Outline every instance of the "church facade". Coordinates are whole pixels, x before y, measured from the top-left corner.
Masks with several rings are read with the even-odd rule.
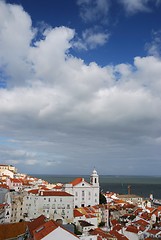
[[[74,197],[74,207],[76,208],[89,206],[93,206],[99,204],[99,194],[100,190],[99,181],[99,177],[96,170],[94,169],[90,177],[90,183],[89,183],[83,178],[77,178],[75,179],[71,182],[67,184],[64,184],[63,189],[65,191],[73,195]]]

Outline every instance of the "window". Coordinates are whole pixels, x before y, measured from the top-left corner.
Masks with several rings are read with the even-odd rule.
[[[76,192],[75,195],[78,196],[78,192]]]
[[[62,198],[60,198],[60,202],[62,202]]]
[[[62,215],[65,215],[65,211],[63,209],[62,211]]]
[[[48,202],[50,202],[50,198],[49,197]]]
[[[84,197],[85,193],[84,194],[84,189],[82,192],[82,197]]]

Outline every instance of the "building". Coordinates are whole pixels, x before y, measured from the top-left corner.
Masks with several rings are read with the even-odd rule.
[[[23,186],[22,181],[20,179],[12,178],[8,178],[6,182],[10,189],[18,192],[22,190]]]
[[[23,211],[24,213],[24,217],[29,220],[34,219],[38,217],[43,214],[45,216],[50,219],[55,219],[53,220],[61,219],[65,222],[71,222],[73,221],[73,217],[74,199],[72,195],[66,192],[60,191],[53,191],[51,190],[45,191],[37,189],[29,190],[26,196],[24,196],[24,201],[23,203],[24,207]]]
[[[96,170],[94,169],[90,177],[90,183],[89,183],[83,178],[77,178],[68,184],[64,184],[63,189],[65,191],[73,195],[74,197],[74,207],[76,208],[88,206],[93,206],[99,204],[99,192],[100,188],[99,183],[99,177]]]
[[[33,239],[38,240],[42,239],[47,240],[55,240],[59,239],[70,240],[78,240],[79,238],[74,234],[67,230],[62,226],[56,223],[55,221],[51,220],[41,225],[36,229],[33,232]]]
[[[139,206],[142,206],[143,200],[143,198],[139,196],[132,194],[127,194],[123,195],[119,194],[118,196],[117,194],[117,198],[130,203],[133,204],[135,204]]]
[[[12,171],[13,173],[17,173],[17,170],[14,166],[10,165],[0,164],[0,172],[6,170]]]

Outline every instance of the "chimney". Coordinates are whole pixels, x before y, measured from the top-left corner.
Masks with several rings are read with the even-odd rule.
[[[131,185],[128,185],[128,195],[131,195]]]

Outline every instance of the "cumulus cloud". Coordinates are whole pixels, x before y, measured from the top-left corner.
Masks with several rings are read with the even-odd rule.
[[[0,130],[6,137],[10,137],[11,141],[5,142],[3,150],[3,160],[19,161],[19,166],[24,166],[29,171],[54,173],[50,166],[54,166],[56,173],[65,173],[73,171],[80,171],[79,160],[82,164],[82,171],[87,169],[87,159],[90,167],[96,166],[99,159],[103,168],[108,164],[112,167],[109,159],[120,160],[123,167],[127,166],[129,154],[134,154],[133,159],[139,157],[135,155],[136,149],[141,152],[141,148],[145,148],[148,155],[151,149],[156,150],[157,146],[153,147],[152,141],[160,138],[161,100],[160,96],[161,86],[161,59],[154,56],[140,57],[135,58],[133,64],[108,65],[101,68],[97,63],[84,64],[84,60],[74,57],[69,50],[74,47],[72,41],[75,35],[75,30],[65,27],[47,28],[41,39],[35,39],[30,17],[21,7],[0,2],[1,6],[0,18],[6,21],[0,21],[0,41],[4,47],[0,54],[0,67],[6,76],[9,75],[11,84],[6,88],[0,89]],[[108,37],[99,35],[92,38],[87,31],[84,36],[89,44],[102,44]],[[16,40],[10,37],[13,33],[13,27],[18,25],[17,12],[21,18],[21,25],[16,29],[20,45],[16,44]],[[112,168],[117,174],[120,169]]]
[[[5,78],[8,78],[16,83],[19,79],[22,85],[24,80],[24,74],[28,78],[30,78],[31,70],[27,58],[28,52],[30,48],[31,41],[34,36],[34,31],[32,28],[32,24],[30,16],[25,12],[21,6],[13,5],[9,4],[7,5],[4,1],[0,1],[0,50],[1,54],[0,55],[0,70],[5,72]]]
[[[160,0],[159,1],[157,0],[134,0],[136,1],[130,0],[119,0],[121,4],[123,4],[124,7],[127,12],[127,13],[132,14],[139,12],[147,12],[151,11],[151,7],[150,9],[149,4],[151,2],[157,6],[160,4]]]

